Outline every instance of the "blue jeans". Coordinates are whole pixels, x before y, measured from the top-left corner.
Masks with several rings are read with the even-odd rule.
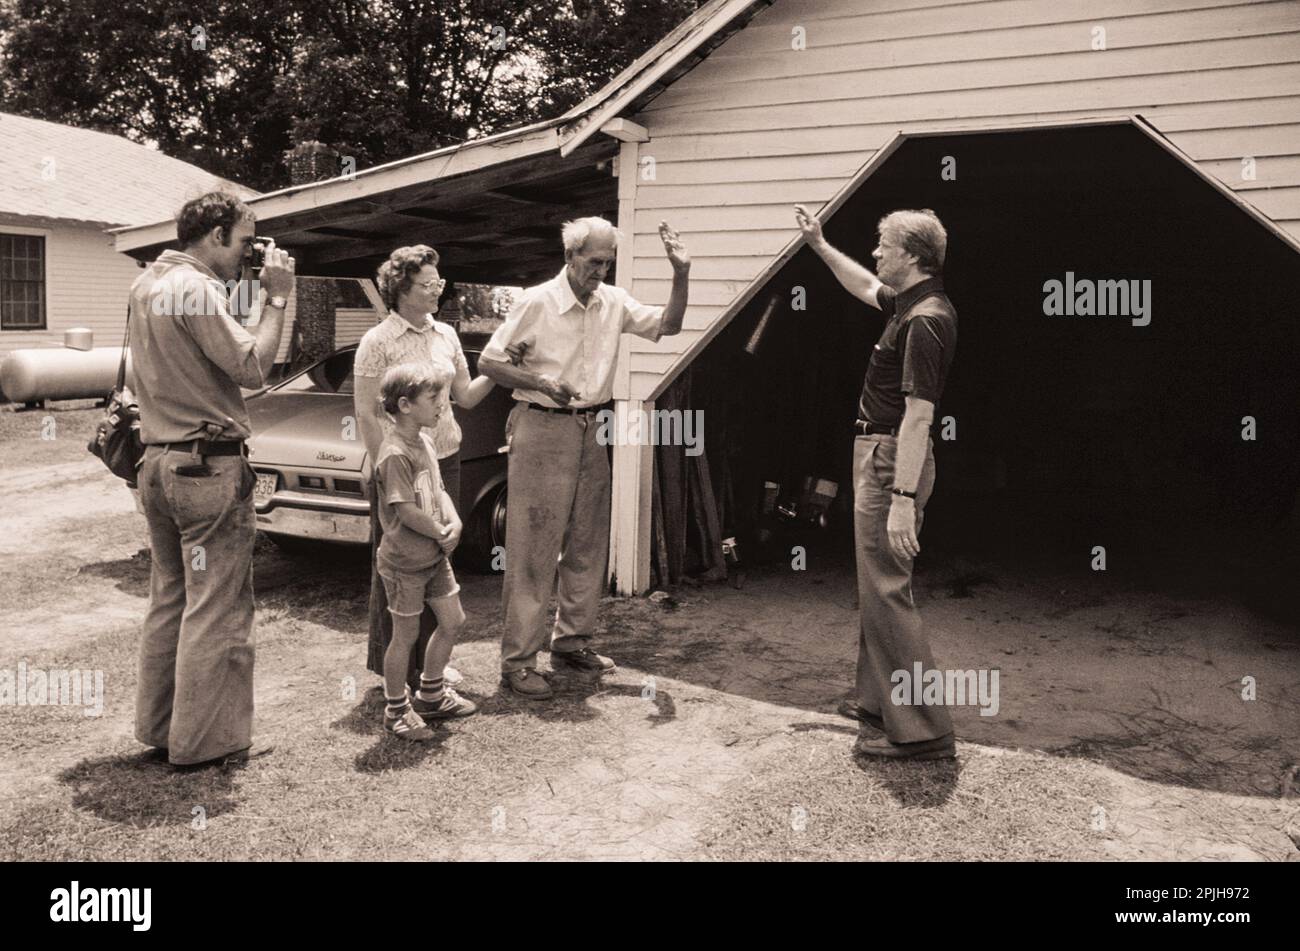
[[[954,730],[947,706],[899,705],[891,701],[893,671],[904,670],[911,676],[914,662],[920,661],[925,671],[935,668],[933,658],[912,593],[912,559],[896,557],[889,543],[887,528],[897,451],[897,437],[877,434],[857,436],[854,448],[854,520],[860,623],[859,651],[855,694],[860,707],[882,716],[888,738],[895,743],[914,742],[943,737]],[[933,445],[929,444],[916,493],[916,533],[920,536],[924,507],[932,492],[935,480]]]
[[[192,765],[250,747],[253,714],[254,618],[252,564],[255,534],[252,470],[243,456],[208,456],[209,476],[183,476],[174,470],[193,461],[189,453],[148,445],[139,473],[139,490],[150,533],[152,561],[149,605],[140,642],[135,737],[149,746],[168,748],[171,763]]]

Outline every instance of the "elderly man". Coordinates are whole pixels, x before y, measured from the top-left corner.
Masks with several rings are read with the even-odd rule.
[[[149,605],[140,646],[135,729],[137,739],[154,748],[153,757],[181,767],[243,760],[271,749],[252,745],[254,643],[251,638],[254,613],[252,566],[255,535],[253,489],[256,479],[246,459],[250,421],[240,389],[262,387],[272,370],[284,323],[284,309],[295,284],[294,261],[284,252],[268,246],[259,280],[264,304],[256,331],[249,333],[229,314],[226,281],[237,279],[255,238],[254,213],[235,197],[217,192],[187,202],[176,219],[179,250],[167,250],[134,281],[130,297],[130,345],[145,451],[137,482],[150,533],[152,561]]]
[[[658,230],[674,275],[666,307],[646,306],[631,298],[625,290],[602,282],[615,261],[621,232],[597,216],[568,222],[562,232],[566,266],[554,279],[526,290],[481,355],[479,369],[499,384],[512,387],[517,403],[507,422],[510,497],[507,515],[507,554],[503,592],[505,623],[502,651],[503,684],[520,696],[543,700],[553,695],[549,684],[536,670],[537,653],[547,644],[546,617],[551,591],[558,589],[558,611],[550,638],[553,665],[599,674],[616,666],[589,646],[606,577],[612,481],[607,447],[598,440],[600,411],[610,406],[620,337],[628,332],[652,341],[680,332],[687,303],[690,259],[674,230],[662,221]],[[506,347],[527,343],[527,355],[520,366],[510,364]]]
[[[879,276],[831,246],[822,233],[820,223],[802,205],[795,205],[796,220],[811,249],[823,259],[846,290],[889,317],[870,358],[859,406],[853,464],[855,488],[855,534],[860,615],[859,652],[855,694],[842,704],[839,711],[883,731],[884,738],[859,737],[854,749],[863,755],[904,759],[946,759],[955,756],[953,725],[945,706],[893,702],[893,673],[904,670],[910,676],[916,662],[928,673],[935,665],[911,591],[913,559],[917,554],[924,507],[936,481],[930,428],[956,348],[957,316],[945,293],[941,275],[948,235],[932,211],[895,211],[879,221],[879,244],[873,253]]]

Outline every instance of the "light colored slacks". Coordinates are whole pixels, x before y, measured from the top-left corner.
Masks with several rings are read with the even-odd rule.
[[[891,699],[893,671],[902,670],[912,675],[914,663],[920,661],[925,672],[934,668],[934,661],[912,593],[912,558],[897,558],[889,544],[887,526],[897,449],[897,437],[877,434],[857,436],[854,448],[854,523],[860,622],[859,651],[855,693],[860,706],[883,717],[888,738],[895,743],[914,742],[943,737],[954,730],[949,712],[944,705],[894,704]],[[916,497],[916,530],[919,539],[925,506],[935,485],[935,469],[932,443],[928,448]]]
[[[611,477],[607,447],[598,442],[599,421],[596,415],[545,413],[520,403],[511,413],[507,427],[509,443],[506,568],[503,589],[505,625],[502,649],[502,671],[535,668],[537,654],[548,643],[547,614],[552,591],[557,593],[558,611],[549,636],[551,651],[572,651],[586,646],[596,623],[600,597],[606,586],[611,498]]]
[[[252,567],[255,533],[252,471],[242,456],[209,456],[206,460],[212,474],[200,477],[181,476],[173,470],[192,461],[189,453],[148,446],[139,473],[139,489],[150,532],[152,560],[149,605],[140,642],[135,727],[136,739],[150,746],[167,748],[173,764],[193,764],[250,747],[253,715],[254,611]]]

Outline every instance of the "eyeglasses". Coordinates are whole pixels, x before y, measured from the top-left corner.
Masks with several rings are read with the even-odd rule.
[[[436,279],[425,282],[414,282],[415,286],[421,287],[427,291],[435,290],[440,293],[445,287],[447,282],[442,279]]]

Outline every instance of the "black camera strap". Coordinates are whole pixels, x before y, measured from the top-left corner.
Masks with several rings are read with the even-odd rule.
[[[128,302],[126,326],[123,341],[116,383],[116,389],[119,394],[125,389],[126,362],[129,342],[129,334],[131,310],[130,304]]]

